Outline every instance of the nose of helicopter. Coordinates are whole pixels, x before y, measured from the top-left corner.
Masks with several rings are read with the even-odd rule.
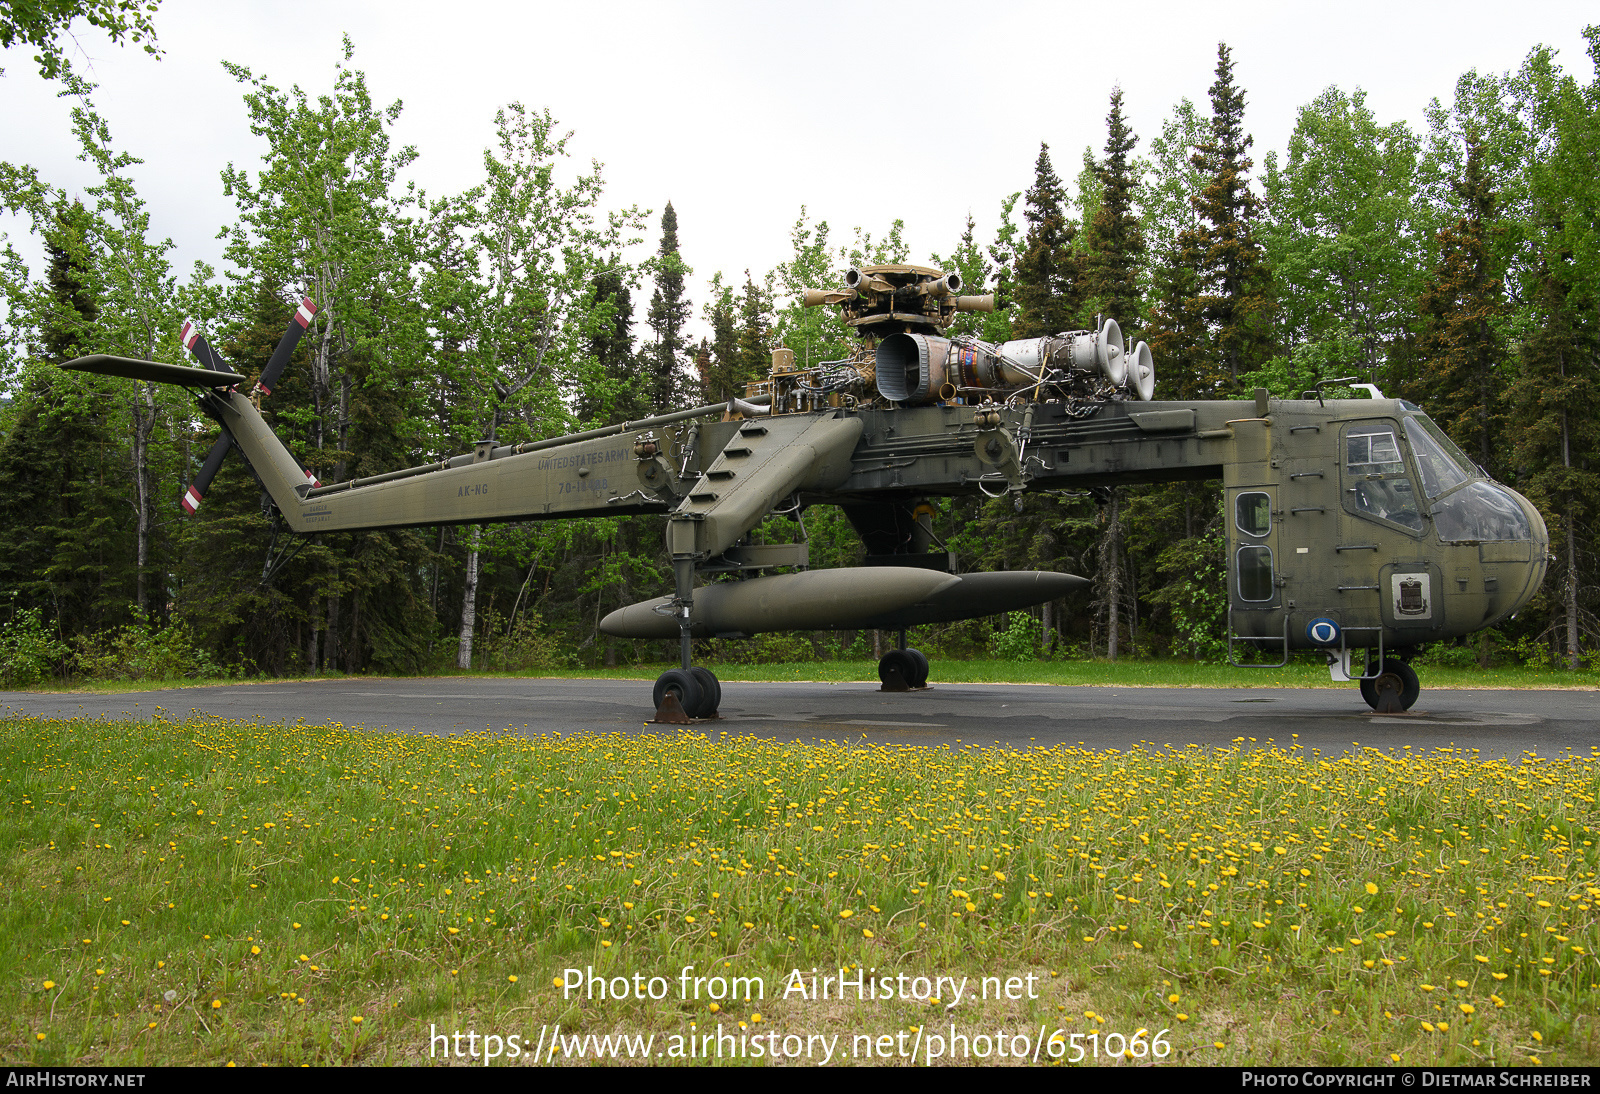
[[[1548,528],[1539,510],[1525,497],[1516,491],[1497,483],[1497,488],[1503,491],[1517,503],[1527,520],[1531,531],[1531,551],[1529,556],[1515,571],[1522,577],[1522,584],[1504,617],[1514,615],[1530,602],[1540,587],[1551,559]]]

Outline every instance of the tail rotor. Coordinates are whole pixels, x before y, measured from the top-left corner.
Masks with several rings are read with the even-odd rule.
[[[303,298],[255,385],[262,395],[271,395],[317,309],[308,296]],[[221,427],[221,434],[210,450],[198,473],[180,501],[182,508],[191,515],[197,511],[205,494],[234,442],[226,427]],[[186,321],[180,331],[180,341],[202,367],[219,372],[231,372],[209,344],[193,321]],[[301,467],[310,486],[322,485],[312,473]]]

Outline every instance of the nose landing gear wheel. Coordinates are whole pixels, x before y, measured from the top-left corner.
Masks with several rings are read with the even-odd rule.
[[[1375,677],[1360,680],[1359,685],[1362,697],[1376,713],[1400,713],[1410,709],[1416,701],[1420,693],[1420,683],[1415,671],[1407,663],[1391,658],[1384,658],[1380,663]]]

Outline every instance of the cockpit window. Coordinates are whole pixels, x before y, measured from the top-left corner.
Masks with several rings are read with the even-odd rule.
[[[1432,504],[1432,512],[1438,534],[1446,542],[1505,541],[1524,542],[1532,539],[1532,528],[1521,507],[1508,491],[1494,484],[1480,481],[1469,485]]]
[[[1424,418],[1407,418],[1404,424],[1405,431],[1416,458],[1424,490],[1429,498],[1435,498],[1473,477],[1470,469],[1473,465],[1435,424]]]
[[[1389,422],[1358,422],[1349,426],[1346,435],[1346,458],[1343,482],[1343,497],[1345,510],[1360,516],[1401,526],[1413,532],[1421,532],[1423,525],[1413,484],[1400,451],[1394,426]]]
[[[1377,430],[1367,426],[1353,428],[1347,435],[1347,470],[1353,474],[1365,475],[1403,473],[1405,469],[1392,428]]]

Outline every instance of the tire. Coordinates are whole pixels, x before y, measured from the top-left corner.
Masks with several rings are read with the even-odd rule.
[[[914,687],[917,668],[917,661],[905,650],[895,649],[885,654],[879,663],[878,670],[881,682],[886,686],[890,683],[891,675],[897,673],[900,680],[908,687]]]
[[[1410,710],[1420,695],[1420,683],[1416,672],[1407,663],[1394,658],[1384,658],[1379,665],[1377,675],[1370,679],[1360,679],[1359,686],[1362,697],[1374,711],[1378,708],[1382,690],[1392,687],[1398,691],[1398,700],[1402,710]]]
[[[690,671],[675,669],[662,674],[654,684],[653,697],[655,707],[659,710],[668,692],[675,694],[686,715],[695,718],[703,700],[700,683]]]
[[[914,665],[913,674],[915,678],[907,681],[913,688],[926,687],[930,669],[930,661],[921,651],[908,646],[903,652],[908,655]]]
[[[716,714],[720,706],[721,692],[719,679],[709,670],[699,666],[693,666],[689,671],[700,685],[701,691],[701,709],[689,712],[691,717],[700,718],[709,718]]]

